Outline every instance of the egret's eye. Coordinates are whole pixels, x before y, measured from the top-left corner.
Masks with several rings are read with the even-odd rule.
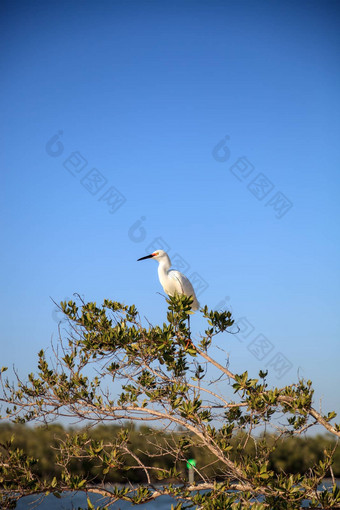
[[[155,252],[151,254],[153,255],[151,256],[158,256],[159,252]]]

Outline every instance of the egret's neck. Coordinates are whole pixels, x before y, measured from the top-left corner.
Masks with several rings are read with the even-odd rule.
[[[160,275],[167,274],[171,266],[171,262],[168,256],[167,255],[163,257],[162,257],[160,261],[159,260],[158,273]]]

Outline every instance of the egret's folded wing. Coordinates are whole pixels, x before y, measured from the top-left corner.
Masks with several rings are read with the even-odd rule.
[[[170,278],[178,283],[177,284],[179,287],[179,291],[180,291],[187,296],[192,296],[194,301],[193,300],[192,309],[196,311],[199,307],[199,303],[196,297],[194,289],[191,283],[187,277],[178,271],[176,270],[170,270],[168,273],[169,278]]]
[[[189,290],[189,296],[193,291],[193,289],[191,284],[189,280],[183,274],[176,270],[170,270],[168,273],[169,278],[170,278],[178,283],[179,287],[179,289],[183,294],[188,295],[187,293]]]

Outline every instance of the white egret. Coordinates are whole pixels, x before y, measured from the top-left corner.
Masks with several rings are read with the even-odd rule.
[[[151,254],[141,258],[137,261],[153,258],[159,263],[158,272],[159,279],[165,293],[170,296],[177,294],[189,296],[192,296],[193,302],[191,305],[191,310],[195,311],[199,309],[199,304],[192,285],[188,278],[178,271],[171,268],[171,262],[167,253],[162,250],[157,250]]]

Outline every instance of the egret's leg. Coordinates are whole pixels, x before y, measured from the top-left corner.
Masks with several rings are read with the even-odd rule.
[[[192,346],[192,342],[190,336],[191,338],[190,323],[190,315],[188,315],[188,327],[189,335],[185,348],[186,350],[191,343]]]

